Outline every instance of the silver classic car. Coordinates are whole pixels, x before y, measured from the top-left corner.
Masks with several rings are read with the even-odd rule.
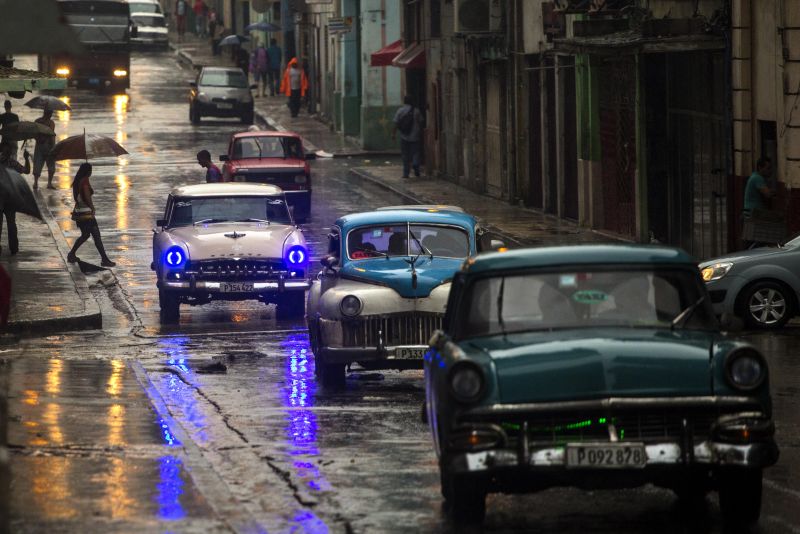
[[[294,224],[281,189],[272,185],[236,183],[192,185],[175,188],[168,197],[164,218],[157,221],[158,229],[154,230],[152,270],[156,271],[162,321],[169,322],[178,320],[180,303],[199,305],[215,300],[237,300],[256,299],[265,303],[276,303],[278,318],[302,317],[305,303],[305,292],[308,287],[308,251],[304,235]]]
[[[366,369],[397,369],[420,368],[430,335],[440,327],[453,274],[467,257],[474,255],[484,242],[489,246],[501,246],[500,242],[480,238],[490,236],[478,226],[474,217],[457,208],[445,206],[399,206],[366,213],[351,214],[337,220],[331,228],[327,255],[322,261],[325,268],[313,282],[308,296],[307,319],[317,375],[326,386],[342,386],[345,376],[345,366],[355,362]]]

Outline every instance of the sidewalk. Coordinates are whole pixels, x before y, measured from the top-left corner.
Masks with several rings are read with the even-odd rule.
[[[415,179],[401,179],[401,165],[351,168],[350,176],[368,181],[400,195],[410,204],[448,204],[460,206],[486,223],[491,229],[517,245],[537,245],[614,242],[619,240],[581,227],[576,224],[545,214],[540,211],[514,206],[506,202],[473,192],[449,181],[426,177]],[[258,118],[270,127],[279,131],[290,130],[303,136],[307,149],[326,152],[336,157],[348,157],[388,155],[399,155],[398,152],[383,153],[362,151],[353,141],[338,133],[332,132],[329,126],[306,113],[292,119],[286,105],[286,97],[257,97],[255,107]],[[184,42],[177,43],[174,35],[171,45],[181,61],[196,68],[205,65],[233,65],[229,55],[212,56],[209,42],[186,35]]]
[[[7,243],[7,229],[4,224],[0,262],[12,279],[12,290],[7,332],[34,335],[43,335],[59,331],[101,328],[101,316],[98,304],[91,294],[84,276],[77,264],[71,265],[66,262],[67,244],[48,206],[48,191],[40,189],[34,193],[45,222],[17,213],[20,250],[17,255],[11,255]]]

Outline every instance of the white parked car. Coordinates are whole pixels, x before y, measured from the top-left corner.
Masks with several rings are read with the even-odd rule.
[[[158,229],[154,230],[152,270],[156,271],[162,322],[172,322],[179,319],[179,304],[200,305],[215,300],[241,300],[256,299],[265,303],[276,303],[278,318],[302,317],[305,306],[305,292],[308,287],[308,250],[304,236],[294,223],[281,189],[272,185],[243,183],[190,185],[176,188],[169,195],[163,219],[157,221]]]
[[[131,14],[131,20],[137,31],[135,37],[131,37],[131,46],[143,48],[155,48],[165,50],[168,48],[168,31],[164,15],[160,13],[136,12]]]

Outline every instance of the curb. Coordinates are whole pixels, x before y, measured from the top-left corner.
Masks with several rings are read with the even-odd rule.
[[[360,169],[349,169],[348,174],[354,178],[364,180],[384,189],[401,197],[410,204],[440,204],[431,200],[415,196],[391,185]],[[524,246],[524,240],[517,236],[510,234],[495,226],[481,220],[483,227],[503,238],[506,242],[518,247]]]
[[[76,264],[69,264],[66,260],[69,249],[64,237],[43,197],[40,191],[34,189],[34,197],[42,215],[43,221],[47,226],[56,245],[65,267],[69,273],[79,298],[83,301],[84,309],[83,314],[60,318],[16,321],[7,325],[7,331],[15,333],[33,333],[40,334],[61,331],[88,330],[102,328],[102,316],[99,305],[92,295],[84,275]]]

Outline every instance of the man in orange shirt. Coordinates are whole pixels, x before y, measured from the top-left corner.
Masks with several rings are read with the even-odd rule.
[[[289,62],[285,71],[280,88],[281,92],[289,97],[289,106],[292,117],[297,117],[301,104],[301,98],[305,97],[308,87],[308,80],[306,74],[300,67],[296,58],[292,58]]]

